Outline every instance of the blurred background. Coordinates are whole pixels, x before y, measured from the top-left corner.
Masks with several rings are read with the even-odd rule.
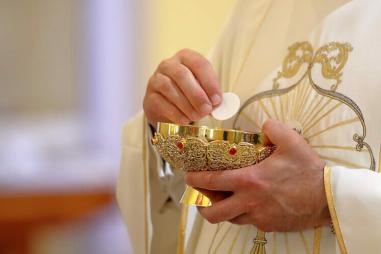
[[[141,108],[146,82],[158,63],[182,48],[192,48],[206,54],[215,41],[233,5],[233,0],[186,1],[182,0],[163,0],[157,1],[139,0],[0,0],[0,254],[91,253],[131,253],[128,235],[115,202],[114,191],[119,168],[121,126]]]

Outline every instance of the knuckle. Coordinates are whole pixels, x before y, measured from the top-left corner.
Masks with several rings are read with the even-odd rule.
[[[214,189],[215,185],[215,177],[210,173],[209,173],[205,175],[205,178],[206,186],[210,188],[210,189]]]
[[[204,58],[201,56],[199,57],[195,57],[192,61],[192,65],[194,69],[199,70],[207,70],[210,66],[209,67],[209,62]]]
[[[149,120],[155,120],[156,119],[158,114],[157,110],[155,110],[155,104],[156,106],[155,97],[154,94],[146,96],[143,102],[143,110],[145,114]]]
[[[249,174],[244,174],[243,176],[239,178],[239,185],[245,188],[250,189],[257,189],[259,184],[259,181],[255,174],[251,173],[247,173]]]
[[[153,93],[149,96],[151,97],[146,100],[148,100],[152,103],[152,107],[153,106],[157,105],[163,102],[162,101],[161,95],[160,97],[157,93]]]
[[[162,60],[159,64],[158,67],[159,70],[165,70],[171,68],[171,67],[173,64],[173,63],[172,59],[166,59]]]
[[[178,119],[177,112],[174,108],[170,108],[166,110],[167,114],[167,116],[171,119]]]
[[[193,89],[192,92],[191,96],[192,96],[195,102],[195,105],[197,105],[197,107],[200,107],[204,105],[205,104],[210,104],[208,99],[201,87],[197,87],[197,89]]]
[[[147,89],[156,83],[155,80],[156,82],[156,74],[153,74],[153,76],[152,74],[148,80],[147,85],[148,83],[147,88]]]
[[[188,74],[188,72],[186,68],[180,65],[179,65],[174,69],[173,74],[174,78],[179,81],[181,82],[181,81],[185,80]]]
[[[153,105],[154,103],[155,105],[155,94],[153,93],[149,93],[151,94],[146,94],[146,96],[144,98],[143,103],[143,107],[144,111],[150,111]]]
[[[188,48],[184,48],[180,50],[179,50],[177,54],[182,57],[186,57],[194,53],[194,51]]]
[[[157,91],[159,91],[164,94],[166,94],[171,91],[171,84],[169,80],[165,78],[163,78],[163,79],[155,83]]]

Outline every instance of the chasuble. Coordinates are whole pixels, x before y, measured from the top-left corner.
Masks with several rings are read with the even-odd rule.
[[[381,34],[378,27],[381,22],[381,2],[370,0],[239,0],[209,58],[217,72],[223,91],[237,93],[244,102],[235,118],[222,122],[206,118],[199,123],[213,127],[237,128],[249,131],[260,131],[265,119],[275,119],[298,128],[305,139],[327,164],[324,174],[324,184],[333,225],[296,232],[266,233],[266,253],[355,253],[381,253],[381,176],[378,171],[380,167],[381,129]],[[257,232],[254,225],[238,226],[227,222],[211,224],[201,218],[194,207],[179,208],[178,202],[184,189],[183,172],[172,171],[157,154],[149,142],[151,132],[142,112],[125,125],[123,135],[123,153],[117,193],[117,197],[126,223],[135,253],[183,253],[196,254],[215,253],[220,254],[251,253]]]

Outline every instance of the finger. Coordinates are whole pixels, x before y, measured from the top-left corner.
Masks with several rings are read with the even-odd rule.
[[[193,121],[198,121],[201,117],[193,107],[190,103],[186,97],[173,81],[168,77],[160,73],[156,73],[154,76],[155,81],[152,86],[155,92],[159,93],[178,108],[183,114],[187,116],[187,118]]]
[[[300,136],[297,133],[287,126],[278,121],[277,121],[270,119],[263,124],[262,129],[263,132],[266,136],[271,142],[273,144],[277,146],[279,146],[292,143],[296,140],[300,140]]]
[[[234,195],[228,198],[227,198],[215,203],[213,203],[211,207],[200,207],[199,210],[200,214],[211,223],[218,223],[223,221],[227,221],[237,217],[245,212],[243,208],[242,207],[243,202]]]
[[[197,188],[197,190],[210,199],[211,202],[214,203],[218,202],[222,200],[231,196],[232,194],[231,192],[219,191],[214,191],[203,189]]]
[[[197,52],[189,49],[184,49],[179,52],[180,62],[188,67],[194,75],[208,96],[214,106],[218,105],[222,100],[222,94],[218,80],[217,76],[210,62],[203,56]]]
[[[144,107],[146,107],[145,111],[148,111],[148,115],[152,113],[153,117],[156,122],[162,121],[167,119],[171,121],[169,122],[180,124],[188,124],[190,121],[183,113],[172,104],[165,99],[161,94],[157,93],[152,93],[149,98],[148,101],[149,104]]]
[[[248,214],[244,213],[245,214],[242,214],[234,218],[229,220],[229,222],[234,223],[232,224],[242,225],[253,224],[252,219]]]
[[[187,172],[185,176],[186,183],[191,186],[195,188],[200,188],[209,190],[222,191],[233,191],[236,186],[235,179],[238,174],[238,170],[226,170],[222,171],[218,171],[198,172]]]
[[[162,62],[159,66],[158,71],[172,79],[187,98],[198,113],[204,116],[210,113],[212,109],[212,105],[207,95],[196,79],[191,71],[184,65],[177,61],[173,60],[167,60]]]

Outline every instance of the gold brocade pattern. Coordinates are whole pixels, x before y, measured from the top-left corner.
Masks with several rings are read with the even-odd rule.
[[[156,132],[152,142],[160,154],[171,166],[174,170],[190,170],[194,171],[213,170],[225,170],[241,168],[258,163],[268,157],[276,148],[272,146],[265,146],[259,143],[255,144],[246,142],[240,142],[237,144],[224,140],[216,140],[208,142],[199,138],[193,137],[187,137],[185,138],[178,135],[169,135],[166,137]]]

